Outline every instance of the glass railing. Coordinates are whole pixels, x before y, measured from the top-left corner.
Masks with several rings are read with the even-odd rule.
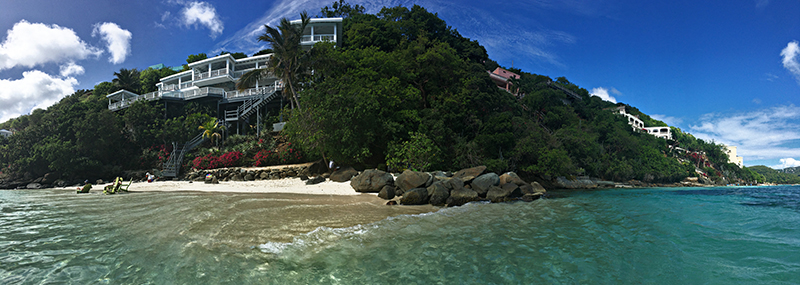
[[[306,35],[302,36],[301,41],[302,42],[309,42],[330,41],[335,41],[335,34],[317,34],[313,35],[313,37],[310,35]]]
[[[209,73],[210,72],[204,72],[198,73],[195,79],[195,80],[199,80],[227,75],[229,74],[229,70],[227,69],[217,69],[219,70],[214,70]]]

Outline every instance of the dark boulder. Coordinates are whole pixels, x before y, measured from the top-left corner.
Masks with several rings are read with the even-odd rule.
[[[491,186],[498,186],[500,183],[500,179],[498,175],[494,173],[488,173],[477,177],[471,181],[471,188],[477,192],[479,196],[485,197],[488,191]]]
[[[395,181],[395,185],[399,188],[403,190],[404,192],[414,188],[431,186],[429,183],[432,183],[432,176],[428,173],[406,170],[401,174],[399,175]]]
[[[452,190],[463,188],[464,188],[464,183],[461,179],[457,178],[452,178],[441,182],[449,189]]]
[[[324,160],[320,159],[321,160],[314,161],[307,169],[307,175],[309,176],[313,176],[320,175],[327,172],[328,168],[327,164]]]
[[[428,192],[426,188],[415,188],[405,192],[400,201],[404,205],[421,205],[428,204],[429,198]]]
[[[504,185],[508,183],[513,183],[517,185],[522,185],[527,183],[519,177],[516,173],[512,172],[506,172],[499,177],[499,184],[500,186]]]
[[[507,183],[501,187],[494,186],[490,188],[487,194],[487,198],[493,202],[504,202],[513,200],[516,198],[523,197],[520,188],[515,184],[511,183]]]
[[[541,193],[535,193],[533,194],[524,194],[521,199],[524,201],[529,202],[536,200],[542,197],[544,195]]]
[[[460,178],[463,182],[468,182],[484,173],[485,169],[486,171],[486,166],[478,166],[474,167],[460,170],[451,177],[456,178]]]
[[[386,200],[390,200],[394,198],[395,196],[395,187],[390,185],[385,185],[380,191],[378,194],[378,198],[379,197]]]
[[[253,181],[255,180],[255,176],[253,175],[254,174],[248,173],[244,176],[244,180],[249,181]]]
[[[443,182],[436,182],[427,188],[427,191],[430,197],[429,202],[431,205],[438,206],[444,206],[447,202],[447,200],[450,196],[450,189],[447,188]]]
[[[358,175],[358,171],[354,169],[354,168],[350,166],[346,166],[339,169],[335,171],[331,174],[329,178],[331,181],[338,182],[344,182],[348,181],[355,176]]]
[[[45,174],[42,178],[41,183],[44,184],[54,184],[54,183],[60,176],[59,174],[54,172],[52,172]]]
[[[374,169],[369,169],[356,176],[352,178],[350,183],[351,187],[353,187],[355,191],[365,193],[377,193],[381,191],[384,186],[389,185],[394,185],[394,179],[392,175],[386,172],[380,170]]]
[[[450,196],[447,200],[446,204],[451,207],[454,206],[460,206],[473,201],[479,201],[480,199],[479,195],[474,190],[462,187],[455,189],[451,189]]]
[[[532,182],[534,183],[528,184],[519,185],[521,192],[523,195],[532,194],[542,194],[546,192],[545,188],[542,186],[537,182]]]
[[[316,176],[318,177],[311,178],[306,181],[306,185],[312,185],[321,183],[325,181],[325,178],[322,176]]]

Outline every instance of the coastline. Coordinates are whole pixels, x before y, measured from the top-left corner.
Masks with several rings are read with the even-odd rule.
[[[348,196],[353,196],[365,194],[357,192],[351,187],[349,182],[335,182],[328,180],[318,184],[310,185],[306,185],[304,181],[298,178],[286,178],[274,180],[242,181],[222,181],[217,184],[209,184],[201,182],[183,181],[158,181],[150,183],[134,181],[127,190],[131,192],[174,192],[187,191],[204,192],[227,193],[267,193],[290,194],[325,195]],[[111,184],[107,183],[93,186],[91,192],[101,192],[104,187]],[[75,191],[76,187],[51,188],[51,189]],[[378,197],[376,193],[366,194]]]

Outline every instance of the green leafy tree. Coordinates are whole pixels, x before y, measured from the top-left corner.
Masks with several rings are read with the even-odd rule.
[[[141,83],[139,76],[140,72],[136,69],[127,69],[123,68],[118,72],[114,72],[115,78],[111,81],[117,88],[126,90],[135,93],[140,91]]]
[[[191,63],[207,59],[208,58],[207,54],[203,53],[201,53],[197,54],[189,55],[186,60],[187,64],[191,64]]]
[[[386,160],[389,167],[398,171],[406,169],[411,169],[417,171],[423,171],[430,170],[433,165],[437,165],[441,154],[440,148],[435,145],[434,142],[423,133],[414,132],[409,134],[410,140],[393,144],[390,148]]]
[[[342,17],[347,18],[356,15],[360,15],[364,13],[365,9],[363,6],[356,4],[357,5],[352,5],[343,0],[332,2],[331,6],[326,6],[321,9],[320,16],[329,18],[338,17]]]
[[[212,141],[212,145],[216,141],[218,144],[218,141],[221,137],[221,132],[226,128],[220,124],[216,118],[212,118],[212,119],[207,121],[198,127],[198,129],[203,130],[203,137],[208,138]]]

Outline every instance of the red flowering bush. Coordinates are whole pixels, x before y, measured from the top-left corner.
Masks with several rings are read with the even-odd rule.
[[[139,160],[139,167],[144,168],[160,168],[169,158],[171,147],[167,148],[164,144],[160,145],[154,145],[147,149],[144,149],[141,154]]]
[[[264,166],[290,164],[299,163],[303,161],[303,157],[300,151],[294,149],[290,147],[288,147],[281,151],[263,150],[257,152],[253,159],[255,167]],[[291,144],[287,144],[287,146],[291,146]]]
[[[238,166],[243,154],[241,151],[231,151],[218,156],[211,153],[201,157],[196,157],[192,162],[192,167],[198,169],[211,169]]]

